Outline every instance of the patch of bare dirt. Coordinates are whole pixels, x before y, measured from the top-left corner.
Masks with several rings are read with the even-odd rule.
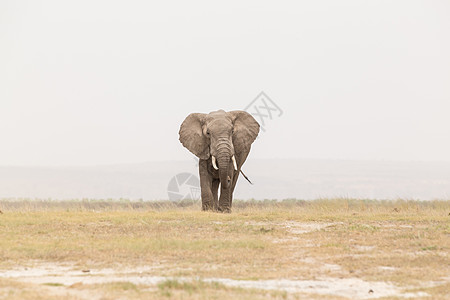
[[[115,282],[128,282],[138,285],[154,286],[163,281],[174,278],[147,275],[154,267],[143,267],[115,269],[111,268],[86,270],[77,269],[68,265],[48,264],[43,263],[32,267],[22,267],[10,270],[3,270],[0,274],[1,278],[13,279],[21,282],[42,285],[51,284],[55,286],[45,286],[46,289],[53,291],[54,295],[70,294],[82,298],[93,298],[85,290],[69,289],[72,285],[80,285],[101,284]],[[410,293],[404,292],[407,288],[398,286],[385,282],[371,282],[356,278],[342,278],[324,277],[313,280],[295,280],[287,279],[265,280],[238,280],[227,278],[201,278],[205,282],[218,282],[226,286],[253,289],[285,291],[289,293],[303,293],[340,296],[352,299],[367,299],[383,297],[425,297],[430,295],[423,292]],[[341,270],[339,265],[326,264],[322,267],[332,270]],[[182,277],[176,279],[180,281],[189,281],[200,279],[198,278]]]

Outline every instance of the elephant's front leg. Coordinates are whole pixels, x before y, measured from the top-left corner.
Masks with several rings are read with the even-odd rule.
[[[235,171],[234,174],[232,182],[230,188],[231,189],[229,201],[230,203],[230,208],[232,207],[233,195],[234,191],[237,181],[237,180],[239,176],[239,171]]]
[[[223,188],[221,184],[221,189],[219,201],[219,205],[218,210],[221,212],[230,213],[231,211],[230,198],[231,200],[231,190],[230,188],[226,189]]]
[[[231,190],[229,202],[230,202],[230,208],[232,207],[233,195],[234,191],[240,172],[242,166],[245,161],[246,160],[249,153],[250,152],[241,152],[243,153],[236,154],[236,161],[238,166],[238,170],[235,170],[233,173],[233,177],[232,182],[230,188]]]
[[[202,206],[202,210],[206,211],[207,210],[212,210],[216,207],[212,190],[212,182],[213,180],[207,169],[207,161],[205,160],[199,160],[199,166],[200,184],[201,190]]]
[[[219,205],[218,210],[221,212],[231,213],[231,202],[232,194],[234,189],[233,186],[233,181],[235,184],[233,171],[232,173],[231,171],[229,175],[230,179],[230,183],[227,189],[224,188],[222,184],[221,185],[221,189],[219,201]]]
[[[218,179],[213,179],[212,182],[212,186],[213,202],[213,206],[214,210],[217,210],[218,208],[218,190],[220,182],[220,180]]]
[[[228,189],[221,188],[221,192],[219,202],[219,211],[229,213],[231,212],[233,194],[236,183],[239,175],[238,171],[235,171],[232,177],[231,183]]]

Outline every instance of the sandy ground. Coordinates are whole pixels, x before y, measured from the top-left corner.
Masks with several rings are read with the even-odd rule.
[[[414,287],[398,287],[386,282],[370,282],[355,278],[322,278],[315,280],[291,280],[287,279],[271,280],[236,280],[225,278],[191,278],[183,277],[171,278],[145,275],[154,267],[139,267],[132,269],[128,268],[80,270],[68,265],[60,265],[52,263],[40,263],[33,267],[20,267],[9,270],[4,270],[0,273],[0,277],[14,279],[24,283],[29,283],[38,285],[49,284],[56,285],[50,288],[56,295],[66,291],[81,298],[92,298],[92,295],[85,295],[86,291],[69,290],[68,287],[78,284],[100,284],[114,282],[129,282],[137,285],[139,284],[153,286],[168,279],[176,279],[182,282],[200,279],[205,282],[217,282],[227,286],[253,289],[285,291],[289,293],[305,293],[345,297],[351,299],[367,299],[383,297],[401,297],[410,298],[430,296],[424,292],[410,293],[402,291]],[[423,285],[428,287],[441,284],[444,282],[428,282]]]
[[[216,282],[231,287],[237,287],[247,289],[272,290],[288,292],[288,294],[295,293],[330,296],[337,296],[352,299],[367,299],[383,297],[398,297],[407,298],[426,297],[431,296],[424,292],[404,292],[416,287],[406,286],[400,287],[387,282],[371,282],[356,278],[345,278],[325,277],[312,280],[296,280],[288,279],[266,280],[236,280],[228,278],[212,278],[170,277],[154,276],[156,270],[163,267],[162,265],[130,268],[122,267],[82,270],[69,263],[42,262],[36,261],[27,266],[20,266],[10,269],[0,271],[0,278],[10,279],[44,288],[54,295],[69,295],[83,299],[96,299],[95,295],[90,294],[88,290],[71,289],[70,287],[81,284],[86,285],[111,283],[116,282],[129,282],[137,285],[154,286],[169,279],[175,279],[180,282],[187,282],[200,279],[204,282]],[[286,227],[293,235],[301,235],[308,232],[319,230],[339,223],[303,223],[290,221],[277,224]],[[316,261],[309,262],[317,267],[330,270],[341,270],[339,265],[321,263]],[[440,282],[424,282],[422,287],[431,287],[450,282],[450,277]],[[267,223],[252,222],[247,225],[267,225]],[[396,268],[380,266],[380,269],[388,270]],[[284,242],[275,239],[273,243]]]

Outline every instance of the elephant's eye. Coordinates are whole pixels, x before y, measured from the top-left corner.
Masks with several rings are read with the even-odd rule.
[[[210,133],[208,129],[206,132],[206,136],[207,134],[209,137]]]

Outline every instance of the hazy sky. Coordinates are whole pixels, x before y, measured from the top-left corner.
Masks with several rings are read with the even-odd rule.
[[[192,156],[178,141],[179,125],[189,113],[223,109],[227,110],[244,109],[262,90],[284,111],[281,116],[267,123],[266,131],[254,144],[251,156],[257,158],[309,158],[450,161],[450,1],[260,1],[92,1],[3,1],[0,5],[0,165],[80,165],[188,159]]]

